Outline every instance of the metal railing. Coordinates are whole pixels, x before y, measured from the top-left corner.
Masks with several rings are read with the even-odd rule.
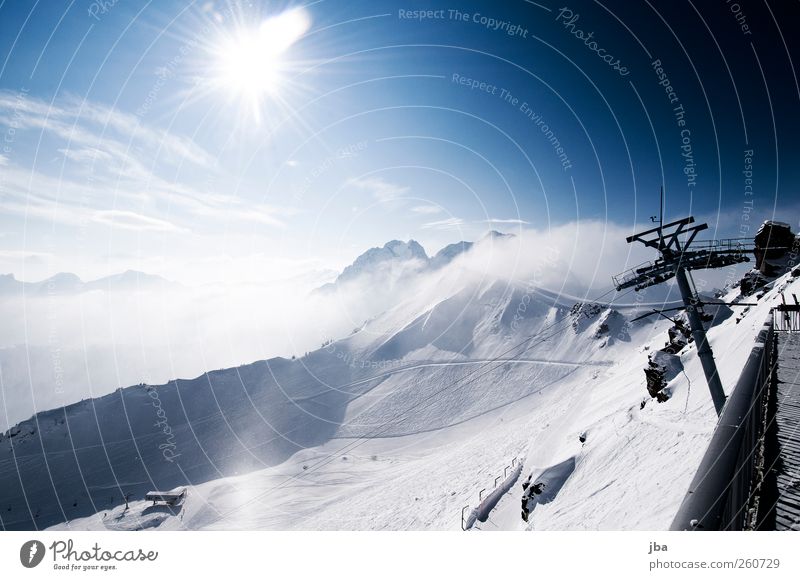
[[[776,331],[793,332],[800,332],[800,305],[794,304],[781,304],[773,310],[774,318],[774,326]]]
[[[696,250],[702,250],[730,252],[752,253],[755,248],[755,244],[752,238],[730,238],[726,239],[693,241],[692,246]]]
[[[494,490],[484,498],[485,487],[479,491],[478,502],[478,506],[467,513],[470,507],[469,505],[462,506],[461,515],[461,529],[465,531],[472,528],[476,520],[481,519],[483,522],[500,497],[497,493],[498,489],[498,482],[503,478],[503,482],[500,486],[502,493],[506,493],[520,475],[522,465],[516,456],[509,465],[505,467],[502,476],[497,476],[494,481]],[[498,497],[493,501],[489,500],[494,494]],[[508,475],[509,471],[511,471],[511,476]],[[489,502],[488,506],[485,502]]]
[[[764,476],[763,462],[767,414],[767,403],[774,384],[774,350],[775,342],[773,318],[771,314],[758,336],[735,388],[723,408],[718,424],[696,474],[671,526],[671,530],[736,530],[753,529],[757,520],[758,496]]]
[[[616,275],[612,275],[612,281],[615,287],[619,288],[630,282],[639,278],[644,271],[654,266],[653,262],[648,261],[637,265]]]

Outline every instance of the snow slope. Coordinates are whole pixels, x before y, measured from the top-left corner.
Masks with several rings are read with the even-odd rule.
[[[462,508],[477,505],[480,490],[490,491],[515,457],[523,462],[522,475],[478,529],[666,529],[685,492],[714,428],[715,414],[693,345],[680,353],[684,370],[669,382],[672,398],[661,405],[647,395],[643,370],[649,353],[665,345],[669,321],[654,317],[632,324],[628,321],[647,307],[642,305],[618,309],[589,304],[576,307],[572,299],[509,281],[469,276],[451,267],[428,274],[398,303],[349,336],[297,360],[273,359],[154,387],[138,386],[37,415],[0,440],[0,520],[5,528],[110,529],[460,529]],[[800,283],[784,277],[754,306],[717,324],[708,332],[725,387],[734,385],[757,333],[782,288],[800,293]],[[141,499],[147,490],[188,486],[187,498],[175,509],[154,508]],[[526,524],[520,517],[521,484],[528,477],[549,482]],[[129,492],[133,498],[127,511],[120,498]]]

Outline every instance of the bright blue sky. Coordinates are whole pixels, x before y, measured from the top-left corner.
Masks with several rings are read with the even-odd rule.
[[[774,20],[788,22],[796,8],[743,4],[743,21],[724,3],[570,2],[566,5],[549,2],[460,2],[461,19],[444,2],[349,2],[329,0],[304,4],[312,25],[282,56],[283,74],[255,112],[233,89],[219,86],[218,39],[302,4],[285,2],[127,2],[22,2],[0,2],[0,270],[31,280],[61,270],[91,277],[131,268],[194,281],[212,279],[214,272],[247,277],[255,268],[286,276],[310,267],[341,267],[367,248],[395,238],[417,238],[431,254],[447,242],[476,238],[489,229],[544,228],[577,220],[601,220],[635,228],[657,212],[659,186],[665,183],[668,218],[693,213],[723,236],[738,236],[749,223],[741,217],[752,199],[754,220],[770,217],[777,205],[780,219],[798,224],[796,149],[798,85],[788,61],[797,41],[780,36]],[[672,104],[651,63],[659,58],[678,100]],[[753,197],[744,192],[745,150],[753,150]],[[436,10],[425,22],[401,16],[401,11]],[[673,106],[684,106],[686,126],[678,126]],[[486,83],[486,91],[455,82],[461,78]],[[686,129],[692,160],[681,155]],[[600,54],[619,60],[620,72],[602,60]],[[594,32],[592,47],[575,36]],[[687,167],[697,173],[693,186],[683,171]],[[500,24],[493,31],[484,17]]]

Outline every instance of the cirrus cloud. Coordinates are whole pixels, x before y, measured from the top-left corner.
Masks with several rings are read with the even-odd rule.
[[[179,227],[169,221],[144,215],[130,211],[118,210],[95,211],[91,219],[95,222],[130,230],[138,231],[179,232],[183,233],[189,231],[184,228]]]

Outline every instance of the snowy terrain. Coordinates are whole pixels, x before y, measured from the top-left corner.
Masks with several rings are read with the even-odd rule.
[[[98,397],[139,382],[161,383],[177,377],[195,377],[208,370],[232,367],[275,356],[289,356],[318,346],[325,336],[352,329],[348,321],[319,320],[313,327],[304,321],[303,315],[315,301],[286,300],[289,295],[306,292],[330,279],[332,273],[312,272],[301,280],[296,277],[229,286],[221,283],[187,286],[137,272],[131,271],[85,282],[75,275],[62,273],[38,282],[23,282],[10,275],[0,275],[0,406],[0,432],[39,411],[59,407],[81,400]],[[285,305],[278,314],[271,306],[277,302]],[[285,330],[290,322],[297,325],[294,331]]]
[[[475,250],[468,246],[453,252],[445,267],[421,266],[418,251],[394,253],[398,259],[415,261],[413,268],[398,267],[389,256],[389,275],[402,280],[403,295],[343,338],[294,360],[276,358],[153,387],[141,385],[38,414],[4,434],[0,444],[0,520],[4,528],[117,529],[462,529],[462,508],[472,509],[504,479],[514,461],[523,463],[519,480],[501,497],[486,521],[476,521],[473,530],[569,529],[667,529],[712,434],[716,416],[693,344],[679,354],[683,369],[668,382],[669,401],[659,404],[646,393],[644,370],[650,353],[665,346],[670,321],[654,316],[632,324],[631,319],[653,307],[629,293],[593,303],[512,280],[458,266],[461,258]],[[717,319],[708,333],[725,388],[732,388],[764,320],[783,289],[800,293],[800,282],[784,276],[753,306]],[[186,499],[176,507],[154,506],[142,499],[147,490],[187,487]],[[526,522],[520,517],[523,479],[548,483]],[[350,280],[344,279],[328,291],[341,294]],[[128,510],[121,499],[128,493],[131,499]]]

